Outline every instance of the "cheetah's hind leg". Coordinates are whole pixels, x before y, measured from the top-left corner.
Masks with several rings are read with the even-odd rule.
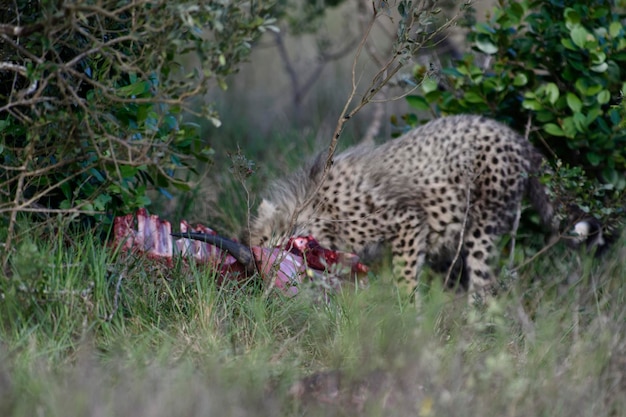
[[[398,233],[392,241],[393,269],[394,276],[398,281],[398,285],[404,292],[414,298],[418,285],[420,276],[426,261],[426,246],[428,230],[423,223],[419,221],[419,216],[405,213],[404,219],[398,223]]]
[[[492,269],[490,263],[493,257],[495,242],[497,236],[494,234],[495,226],[481,221],[476,221],[471,225],[465,238],[464,246],[467,254],[465,258],[468,278],[468,293],[471,301],[486,302],[495,294],[497,283]]]

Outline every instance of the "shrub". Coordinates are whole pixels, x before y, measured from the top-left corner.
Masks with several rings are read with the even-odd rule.
[[[116,214],[149,204],[146,192],[150,187],[165,191],[168,187],[189,188],[188,173],[201,160],[208,160],[210,150],[195,125],[184,122],[183,115],[189,113],[206,118],[218,126],[219,116],[207,105],[198,105],[194,98],[203,98],[212,85],[226,87],[225,79],[249,53],[253,43],[273,22],[264,9],[245,1],[215,2],[119,1],[106,0],[95,3],[63,1],[16,1],[1,11],[5,24],[0,25],[0,72],[2,76],[0,83],[0,220],[8,223],[11,232],[18,212],[35,212],[47,216],[52,213],[100,215],[105,212]]]
[[[543,149],[555,168],[555,176],[549,181],[566,207],[575,203],[585,211],[592,211],[598,218],[623,214],[623,191],[626,187],[626,126],[624,122],[625,108],[621,98],[626,88],[623,75],[626,59],[625,13],[614,1],[602,0],[590,2],[562,1],[523,1],[501,0],[485,23],[479,23],[470,28],[468,38],[473,52],[437,72],[437,77],[428,77],[430,69],[420,66],[414,69],[415,78],[423,80],[420,94],[407,97],[409,104],[417,110],[427,110],[437,114],[478,113],[501,120],[528,136],[531,141]],[[404,118],[411,124],[418,123],[415,114]]]

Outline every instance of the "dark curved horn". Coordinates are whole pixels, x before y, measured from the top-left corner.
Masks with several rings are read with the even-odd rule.
[[[253,254],[250,248],[242,244],[225,238],[218,235],[214,235],[194,232],[188,232],[186,233],[171,233],[171,236],[179,238],[184,238],[206,242],[228,252],[239,262],[244,265],[247,271],[256,271],[255,262]]]

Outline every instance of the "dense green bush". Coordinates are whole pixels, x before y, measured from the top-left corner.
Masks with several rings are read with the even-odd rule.
[[[599,217],[620,214],[620,199],[626,186],[626,128],[622,98],[626,85],[623,79],[626,66],[626,33],[624,23],[626,15],[615,1],[601,0],[590,2],[562,1],[501,0],[485,23],[479,23],[470,28],[468,38],[473,51],[448,67],[435,71],[436,77],[423,77],[432,73],[433,68],[415,67],[415,77],[422,81],[421,94],[408,96],[408,102],[417,110],[426,110],[439,114],[478,113],[501,120],[528,136],[554,162],[555,176],[551,182],[557,193],[572,193],[564,207],[575,201],[585,211],[592,211]],[[410,124],[417,124],[417,118],[413,115],[405,118]]]
[[[121,213],[148,204],[147,189],[188,188],[188,171],[210,155],[208,144],[200,138],[197,126],[183,121],[185,113],[203,117],[218,125],[219,117],[209,105],[197,104],[214,85],[226,88],[225,79],[249,53],[254,41],[267,29],[275,29],[266,9],[246,1],[214,2],[120,1],[107,0],[99,2],[45,1],[2,2],[0,36],[0,138],[0,221],[12,228],[18,213],[35,212],[44,217],[54,213],[84,214]]]

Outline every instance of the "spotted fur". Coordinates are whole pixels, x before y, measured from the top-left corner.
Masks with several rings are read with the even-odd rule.
[[[497,237],[510,231],[518,214],[523,196],[527,195],[547,225],[552,223],[553,211],[543,187],[534,175],[541,165],[541,156],[522,136],[503,124],[480,116],[461,115],[437,119],[379,146],[359,145],[337,155],[325,181],[320,186],[324,159],[322,154],[312,166],[274,184],[259,206],[258,213],[244,237],[252,245],[271,245],[291,235],[312,235],[322,244],[331,248],[361,253],[381,244],[389,244],[393,255],[394,275],[411,291],[415,288],[422,265],[430,259],[451,263],[463,235],[461,255],[470,291],[485,292],[494,285],[494,275],[490,267]],[[297,208],[301,209],[291,225],[292,216]],[[311,196],[310,203],[300,207]]]

